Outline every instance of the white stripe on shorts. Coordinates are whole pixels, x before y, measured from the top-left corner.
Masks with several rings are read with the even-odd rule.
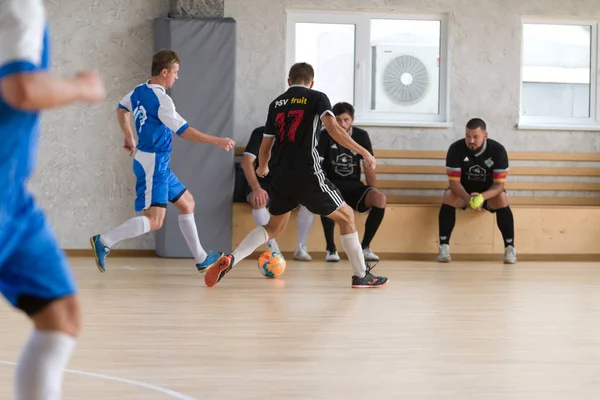
[[[135,159],[140,163],[144,171],[145,175],[146,184],[145,193],[145,204],[144,209],[149,208],[152,202],[153,176],[155,168],[156,158],[156,153],[151,153],[143,152],[138,150],[135,155]]]
[[[317,129],[319,121],[319,117],[315,116],[313,123],[312,142],[312,149],[313,165],[318,182],[321,190],[329,195],[338,208],[342,206],[344,202],[337,192],[328,187],[325,183],[325,176],[321,168],[320,164],[320,160],[319,153],[317,149],[318,144],[316,138]]]

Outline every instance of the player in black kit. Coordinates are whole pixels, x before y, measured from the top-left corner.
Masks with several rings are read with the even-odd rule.
[[[247,200],[252,207],[252,216],[257,226],[263,226],[267,224],[271,216],[268,211],[270,194],[270,176],[258,177],[255,172],[258,165],[258,160],[259,152],[265,130],[264,126],[254,129],[244,151],[243,159],[241,164],[248,183],[248,187]],[[303,206],[300,206],[297,218],[298,234],[298,240],[294,254],[294,259],[302,261],[309,261],[312,259],[307,250],[306,244],[314,219],[314,215]],[[268,250],[280,251],[275,239],[270,239],[267,243]]]
[[[345,202],[360,213],[370,211],[365,224],[365,229],[362,244],[364,258],[368,261],[379,261],[379,257],[370,250],[370,244],[376,233],[383,219],[387,199],[385,194],[376,188],[376,176],[374,170],[365,166],[364,171],[367,185],[361,181],[361,165],[362,155],[345,148],[334,141],[327,131],[323,131],[318,146],[320,154],[323,160],[323,168],[326,176],[340,191]],[[354,141],[366,149],[369,153],[373,154],[371,142],[367,131],[353,126],[354,118],[354,108],[350,103],[342,102],[334,105],[333,112],[338,123]],[[340,260],[334,241],[334,222],[325,216],[321,216],[322,223],[327,244],[326,251],[326,262],[336,262]]]
[[[366,166],[375,169],[375,159],[366,149],[355,142],[335,120],[328,97],[319,91],[312,90],[314,75],[313,67],[306,63],[296,63],[291,67],[288,77],[289,89],[270,104],[263,141],[259,152],[259,166],[255,172],[261,177],[266,176],[271,168],[271,200],[269,212],[272,216],[267,225],[255,227],[231,254],[223,256],[205,275],[205,282],[208,287],[213,286],[241,260],[248,256],[257,248],[283,231],[289,219],[290,211],[300,204],[315,214],[328,216],[340,225],[341,242],[353,268],[352,288],[374,288],[383,286],[388,282],[388,278],[373,276],[364,259],[355,224],[353,211],[343,200],[339,191],[325,176],[322,170],[317,147],[322,122],[334,140],[345,147],[362,155]]]
[[[467,122],[465,138],[453,143],[447,152],[446,167],[450,187],[445,191],[439,214],[439,237],[440,241],[438,258],[438,262],[447,262],[451,260],[449,248],[449,240],[455,224],[455,212],[456,208],[466,209],[470,204],[470,199],[481,194],[484,201],[476,210],[484,209],[496,214],[498,227],[503,237],[505,247],[504,262],[510,264],[516,263],[516,250],[514,246],[514,219],[504,187],[509,168],[509,162],[507,153],[504,147],[496,141],[489,139],[485,122],[477,117]]]

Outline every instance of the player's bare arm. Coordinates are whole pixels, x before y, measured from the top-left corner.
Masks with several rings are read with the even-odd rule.
[[[252,191],[256,190],[260,188],[260,184],[257,178],[254,168],[253,164],[255,159],[252,155],[244,154],[241,164],[241,166],[249,186]]]
[[[367,185],[372,187],[376,187],[377,186],[375,170],[365,165],[364,167],[364,171]]]
[[[361,155],[364,161],[365,169],[369,168],[374,171],[376,162],[374,157],[363,147],[354,141],[337,122],[333,116],[327,113],[322,119],[322,121],[331,137],[331,138],[342,146]]]
[[[261,177],[265,177],[269,172],[268,164],[271,157],[271,151],[274,141],[274,137],[269,136],[265,136],[261,142],[261,146],[259,152],[259,162],[258,167],[256,171],[256,174]]]
[[[242,169],[247,180],[249,186],[252,192],[251,196],[256,196],[255,199],[256,205],[259,207],[265,207],[268,199],[268,195],[266,191],[261,187],[254,169],[254,162],[255,158],[249,154],[245,154],[241,163]]]
[[[189,141],[194,142],[211,144],[216,146],[226,151],[231,150],[235,145],[235,141],[229,138],[221,138],[203,133],[196,129],[189,126],[180,136],[182,138]]]
[[[106,94],[99,75],[93,71],[84,71],[71,78],[63,78],[55,76],[47,72],[21,73],[13,74],[0,80],[0,88],[4,101],[14,108],[31,111],[57,108],[77,102],[93,103],[103,100]]]
[[[130,112],[120,107],[116,109],[117,116],[117,120],[121,129],[124,134],[124,143],[123,148],[130,153],[130,156],[133,156],[135,152],[136,144],[130,122]]]
[[[495,197],[501,194],[504,190],[505,185],[504,182],[494,182],[490,188],[481,194],[483,196],[484,200],[487,200]]]
[[[464,200],[467,204],[470,201],[471,195],[466,191],[464,187],[461,183],[460,180],[449,180],[449,187],[452,193],[457,196]]]

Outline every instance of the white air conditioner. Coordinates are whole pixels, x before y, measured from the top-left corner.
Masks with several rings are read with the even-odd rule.
[[[436,114],[439,110],[439,47],[435,46],[413,45],[379,45],[372,47],[372,69],[373,79],[371,109],[377,112],[389,112],[423,114],[428,113]]]

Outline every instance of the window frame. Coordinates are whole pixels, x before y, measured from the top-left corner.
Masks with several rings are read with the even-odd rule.
[[[395,14],[376,12],[368,12],[364,13],[322,10],[291,9],[286,11],[286,70],[284,82],[287,87],[287,70],[295,61],[296,23],[351,24],[355,26],[355,42],[354,79],[353,86],[354,98],[349,100],[354,106],[356,111],[355,124],[366,126],[397,126],[420,127],[451,127],[450,120],[449,103],[449,67],[450,63],[448,48],[448,16],[444,14]],[[371,111],[369,107],[371,103],[371,77],[372,71],[371,48],[371,19],[412,20],[440,21],[440,34],[439,99],[439,112],[435,114],[408,114]]]
[[[529,16],[522,18],[521,25],[521,57],[520,61],[519,104],[519,116],[517,126],[521,129],[531,129],[535,130],[539,129],[562,130],[600,130],[600,20],[552,18],[542,17],[533,17]],[[522,116],[523,108],[524,49],[525,45],[524,25],[556,25],[587,26],[591,26],[590,49],[590,116],[587,118],[540,116]]]

